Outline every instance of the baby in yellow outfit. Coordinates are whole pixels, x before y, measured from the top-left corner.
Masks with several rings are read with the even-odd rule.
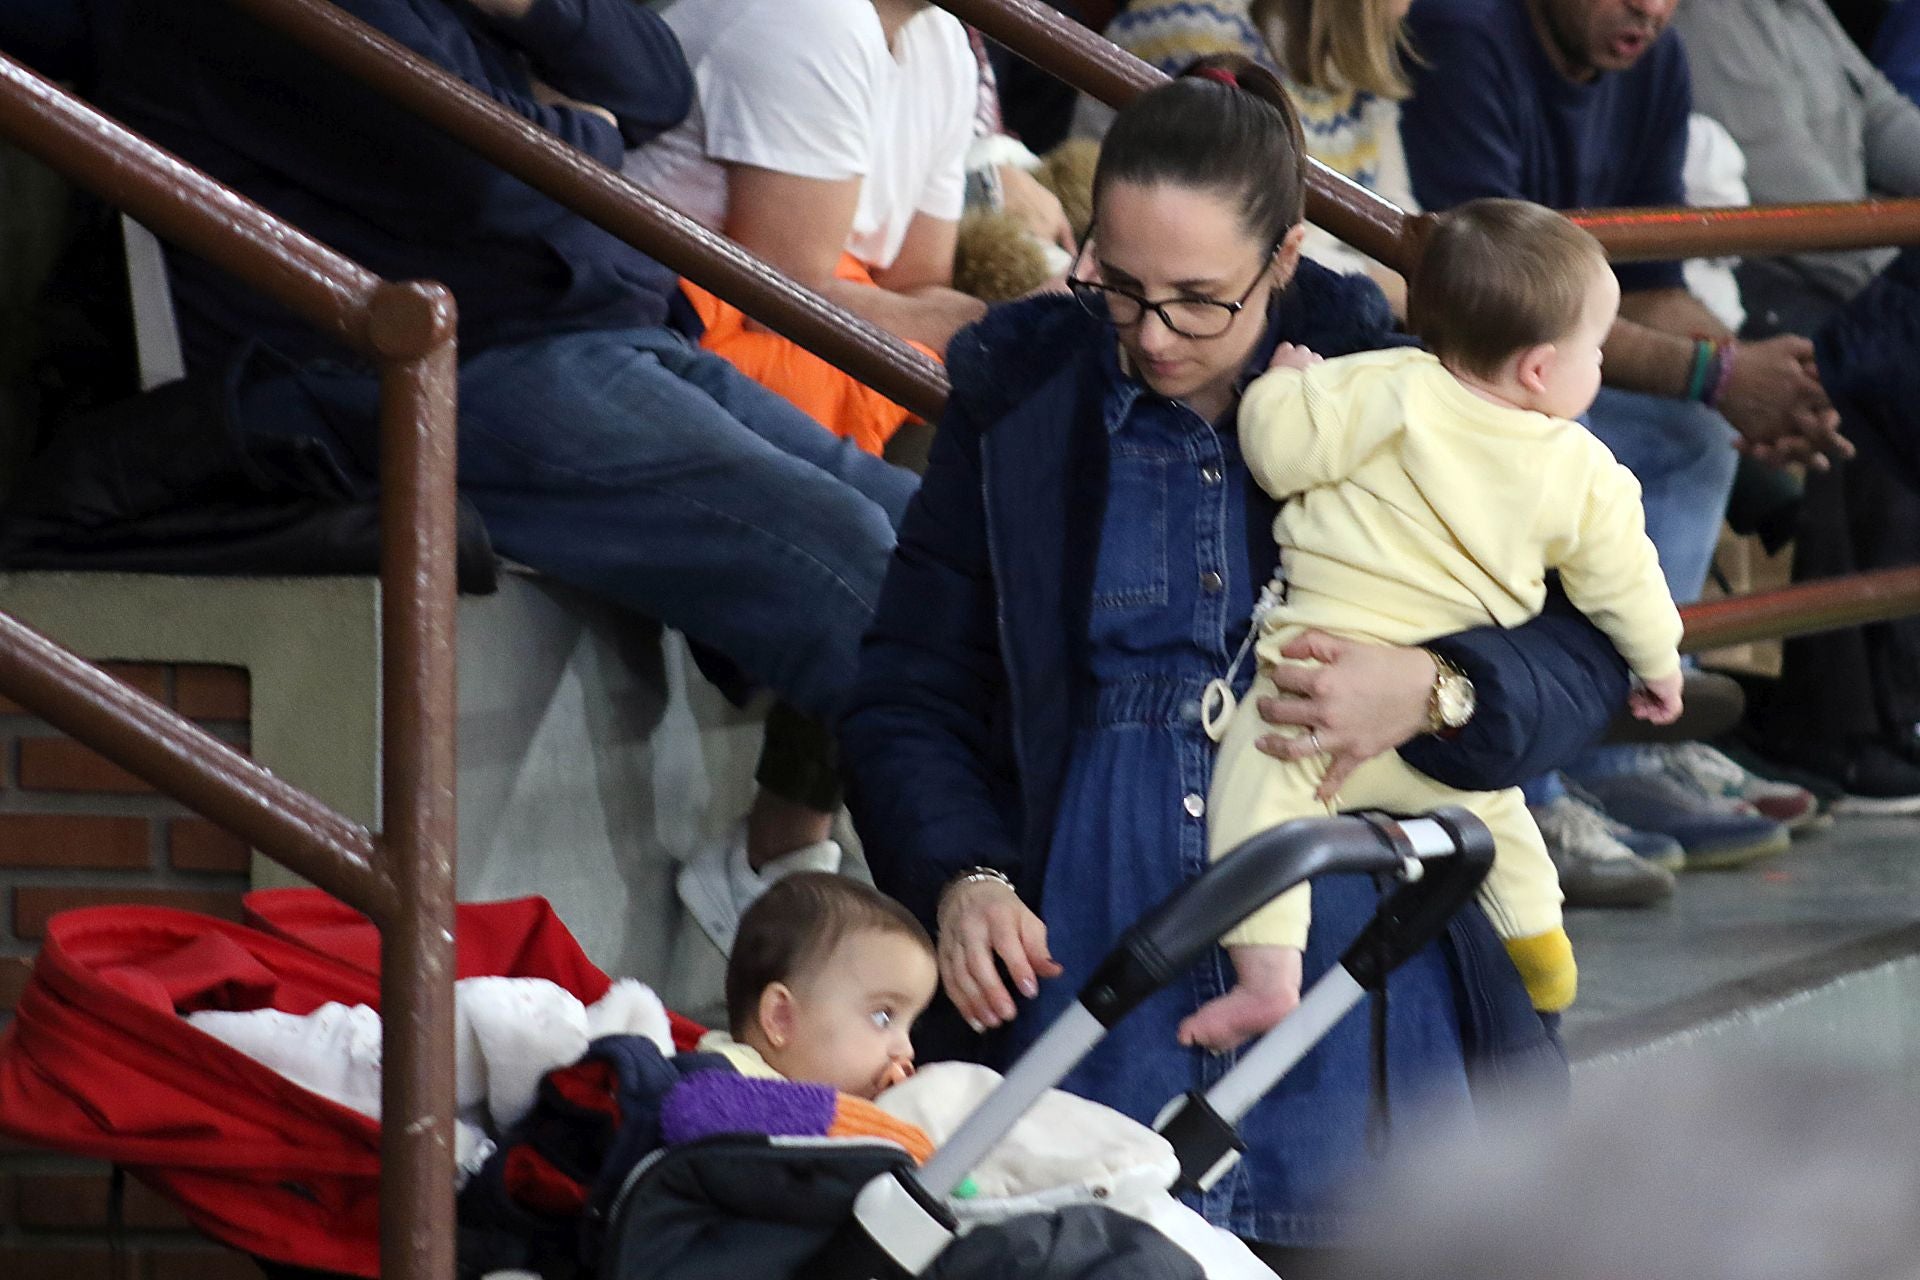
[[[1373,352],[1326,361],[1286,345],[1243,397],[1237,424],[1251,473],[1269,494],[1288,499],[1275,522],[1283,600],[1261,620],[1254,698],[1277,692],[1269,675],[1289,643],[1309,627],[1360,641],[1406,646],[1482,625],[1517,626],[1542,609],[1547,571],[1556,569],[1569,599],[1609,636],[1639,680],[1631,705],[1640,718],[1669,723],[1680,713],[1679,619],[1645,530],[1638,483],[1600,441],[1571,419],[1588,410],[1601,382],[1601,349],[1618,311],[1619,288],[1597,241],[1556,213],[1518,200],[1481,200],[1458,207],[1437,221],[1409,298],[1412,326],[1430,348]],[[1518,789],[1464,794],[1421,774],[1390,751],[1364,763],[1329,796],[1325,756],[1284,763],[1258,752],[1254,742],[1271,728],[1250,713],[1227,725],[1209,800],[1211,857],[1217,859],[1263,829],[1341,807],[1417,812],[1462,803],[1485,821],[1496,839],[1497,857],[1479,898],[1541,1011],[1558,1011],[1574,999],[1577,971],[1562,921],[1557,876]],[[1235,988],[1199,1009],[1181,1028],[1182,1041],[1222,1050],[1273,1025],[1298,998],[1299,960],[1310,918],[1304,885],[1263,908],[1225,939],[1238,974]]]

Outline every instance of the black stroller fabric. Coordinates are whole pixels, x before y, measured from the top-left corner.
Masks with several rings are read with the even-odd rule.
[[[712,1280],[716,1277],[762,1280],[839,1280],[835,1241],[848,1227],[857,1193],[873,1178],[912,1167],[906,1153],[888,1143],[835,1140],[784,1142],[755,1137],[725,1137],[673,1148],[639,1174],[616,1210],[610,1227],[600,1280]],[[1103,1206],[1081,1205],[977,1228],[946,1249],[924,1275],[929,1280],[1204,1280],[1199,1264],[1154,1228]]]
[[[471,1280],[497,1270],[529,1270],[553,1280],[591,1276],[600,1247],[600,1228],[633,1169],[660,1148],[660,1107],[665,1096],[685,1075],[702,1070],[732,1070],[723,1057],[688,1052],[666,1058],[645,1036],[620,1035],[596,1040],[579,1063],[549,1073],[542,1081],[534,1109],[501,1140],[494,1154],[461,1192],[457,1202],[459,1275]]]
[[[930,1280],[1003,1280],[1008,1277],[1038,1277],[1047,1280],[1205,1280],[1200,1264],[1147,1224],[1102,1206],[1079,1205],[1044,1214],[1032,1214],[969,1233],[946,1250],[927,1274]]]
[[[746,1135],[713,1139],[667,1150],[623,1194],[610,1223],[600,1280],[709,1280],[714,1277],[799,1280],[807,1266],[847,1224],[857,1192],[871,1179],[912,1164],[904,1151],[890,1144],[825,1140],[797,1145]]]

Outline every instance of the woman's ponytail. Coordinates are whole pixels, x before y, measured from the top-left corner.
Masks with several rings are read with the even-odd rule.
[[[1095,203],[1111,182],[1175,185],[1229,193],[1240,202],[1244,224],[1259,238],[1276,245],[1304,216],[1305,164],[1304,139],[1298,111],[1276,76],[1245,56],[1224,54],[1200,58],[1174,80],[1140,95],[1119,112],[1103,144],[1094,182]]]

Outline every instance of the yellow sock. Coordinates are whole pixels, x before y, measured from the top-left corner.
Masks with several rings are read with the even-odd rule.
[[[1573,1002],[1577,989],[1577,968],[1570,941],[1563,928],[1556,928],[1548,932],[1528,937],[1502,940],[1526,986],[1535,1009],[1541,1012],[1561,1012]]]

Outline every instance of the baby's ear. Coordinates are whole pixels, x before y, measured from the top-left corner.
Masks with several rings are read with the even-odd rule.
[[[756,1019],[760,1032],[767,1044],[776,1049],[782,1049],[794,1039],[797,1021],[794,994],[784,982],[772,982],[762,991],[757,1009]]]
[[[1558,348],[1552,343],[1540,343],[1524,349],[1515,357],[1514,374],[1515,380],[1529,392],[1536,395],[1544,393],[1559,357]]]

